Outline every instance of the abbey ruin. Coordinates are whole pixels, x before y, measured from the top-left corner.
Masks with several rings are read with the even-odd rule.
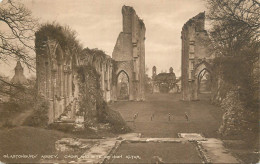
[[[44,27],[36,33],[36,63],[37,87],[38,95],[48,101],[50,105],[48,113],[49,123],[60,121],[75,122],[79,121],[84,122],[84,116],[89,110],[96,111],[96,103],[95,92],[101,90],[104,101],[109,102],[123,99],[126,100],[144,100],[145,53],[144,43],[145,37],[145,26],[143,22],[137,15],[132,7],[126,6],[122,6],[123,22],[123,32],[120,33],[113,51],[112,58],[101,50],[95,49],[90,49],[86,48],[82,50],[70,42],[66,42],[59,38],[74,40],[60,28]],[[91,99],[91,105],[87,107],[82,106],[83,101],[87,99]],[[94,75],[86,73],[89,69],[94,69]],[[91,92],[82,92],[87,88]]]
[[[132,7],[127,6],[123,6],[122,10],[123,20],[123,31],[119,35],[113,52],[112,57],[116,64],[117,68],[115,71],[117,78],[116,86],[114,86],[115,99],[120,98],[132,100],[144,100],[145,96],[144,95],[144,88],[145,66],[145,26],[143,22],[137,15],[135,11]],[[120,88],[125,87],[126,92],[129,97],[124,97],[120,96]]]
[[[182,57],[181,70],[182,84],[181,88],[182,92],[182,100],[188,100],[186,101],[194,100],[198,100],[198,95],[201,79],[206,71],[210,75],[212,71],[211,64],[212,60],[214,59],[215,55],[210,52],[209,47],[210,40],[206,30],[205,29],[205,11],[197,15],[184,24],[181,34],[182,44]],[[213,77],[209,76],[209,77],[211,81]]]

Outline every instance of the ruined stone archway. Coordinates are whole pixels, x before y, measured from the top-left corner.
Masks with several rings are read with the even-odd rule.
[[[211,82],[212,76],[211,78],[211,74],[206,68],[200,71],[202,72],[199,73],[197,78],[198,82],[198,91],[199,95],[201,93],[207,93],[211,92],[211,84],[212,80]]]
[[[213,63],[212,62],[215,57],[215,54],[211,52],[210,44],[203,44],[206,42],[210,42],[209,36],[205,28],[205,12],[202,12],[187,21],[184,25],[182,29],[181,35],[182,43],[182,61],[181,68],[182,72],[181,77],[181,86],[182,100],[188,101],[193,100],[198,100],[198,82],[197,78],[201,71],[206,68],[211,75],[211,67],[209,63]],[[213,78],[215,77],[210,77]]]
[[[196,65],[194,69],[193,75],[193,79],[194,79],[192,82],[192,88],[191,92],[192,90],[191,96],[192,94],[192,100],[197,100],[199,99],[198,96],[200,89],[201,79],[202,81],[203,75],[201,78],[202,73],[208,73],[209,77],[209,79],[208,79],[210,83],[209,85],[211,85],[212,81],[212,71],[211,66],[208,62],[204,61],[202,61],[202,62]]]
[[[121,70],[117,75],[117,94],[116,92],[117,96],[117,99],[120,100],[129,100],[130,90],[129,76],[128,75],[126,72],[127,71]]]
[[[117,70],[125,70],[129,78],[129,100],[133,100],[140,101],[145,99],[145,41],[145,32],[146,30],[144,22],[138,16],[133,8],[129,6],[123,6],[122,10],[123,22],[123,31],[119,35],[116,42],[112,55],[112,57],[116,64]],[[113,90],[118,90],[115,86]],[[117,96],[113,98],[117,101]]]

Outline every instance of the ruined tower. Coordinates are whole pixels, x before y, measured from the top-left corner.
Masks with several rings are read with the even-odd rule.
[[[129,84],[123,84],[129,87],[125,90],[128,90],[129,95],[128,100],[144,100],[145,98],[144,84],[145,74],[145,30],[146,32],[145,26],[143,22],[137,15],[135,11],[132,7],[128,6],[122,6],[123,24],[123,31],[119,35],[115,46],[112,55],[112,57],[116,64],[117,70],[115,70],[117,81],[113,89],[115,94],[114,99],[115,101],[119,97],[121,85],[120,87],[120,79],[118,79],[122,72],[127,78]]]
[[[24,70],[20,62],[21,61],[17,61],[17,64],[15,68],[15,74],[11,80],[11,83],[16,84],[23,84],[27,83],[27,80],[25,76],[24,75]]]
[[[173,73],[173,68],[171,67],[170,66],[169,73]]]
[[[182,85],[182,100],[198,100],[198,77],[202,71],[206,69],[209,73],[211,69],[210,64],[212,60],[215,56],[209,51],[210,41],[209,37],[205,28],[205,11],[195,16],[185,23],[182,29],[181,35],[182,43],[182,64],[181,69],[182,73],[181,77]]]

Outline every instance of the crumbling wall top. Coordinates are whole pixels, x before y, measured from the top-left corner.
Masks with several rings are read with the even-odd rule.
[[[195,31],[205,31],[205,12],[206,11],[202,12],[190,19],[186,22],[182,28],[182,31],[184,31],[188,29],[188,27],[192,26],[193,24],[195,28]]]

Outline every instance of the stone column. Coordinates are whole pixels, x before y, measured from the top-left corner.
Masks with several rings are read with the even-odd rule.
[[[63,78],[64,83],[63,87],[64,99],[64,103],[66,107],[68,104],[68,99],[67,92],[68,86],[67,88],[68,83],[67,85],[68,80],[67,79],[68,76],[67,72],[68,74],[67,69],[68,69],[66,65],[64,68],[64,80]]]

